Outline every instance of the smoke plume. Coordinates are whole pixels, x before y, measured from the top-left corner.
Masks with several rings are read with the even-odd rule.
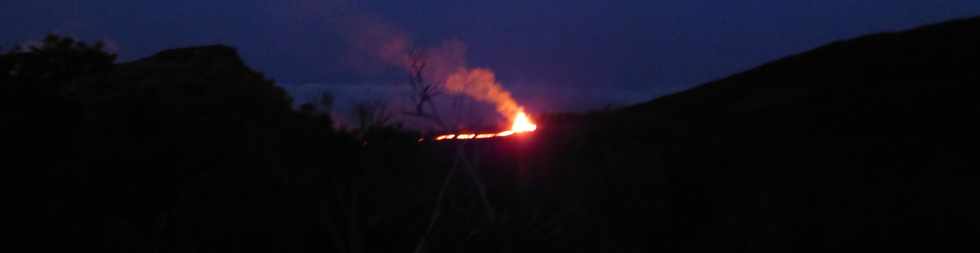
[[[348,41],[354,49],[362,52],[387,65],[398,67],[407,72],[413,71],[412,63],[422,60],[425,65],[422,74],[426,82],[431,82],[441,88],[442,93],[464,95],[480,102],[493,104],[498,112],[506,119],[511,120],[521,109],[508,91],[506,91],[496,79],[492,70],[484,68],[471,68],[466,65],[466,47],[464,43],[457,39],[446,40],[433,47],[423,47],[416,45],[406,32],[371,16],[353,16],[345,19],[344,24]]]
[[[468,96],[478,101],[495,104],[496,110],[509,120],[521,110],[509,92],[502,88],[495,78],[494,74],[491,70],[483,68],[466,69],[462,68],[448,76],[444,84],[445,90],[452,93],[463,94]]]

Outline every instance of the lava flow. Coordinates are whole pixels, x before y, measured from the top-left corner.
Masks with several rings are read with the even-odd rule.
[[[533,123],[528,115],[522,111],[518,111],[514,118],[511,129],[494,133],[469,133],[447,134],[437,136],[433,139],[436,141],[457,140],[485,139],[503,137],[504,137],[536,131],[537,125]]]

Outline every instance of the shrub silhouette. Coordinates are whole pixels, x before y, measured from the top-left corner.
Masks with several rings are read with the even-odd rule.
[[[417,142],[418,134],[392,126],[344,131],[335,130],[323,104],[292,107],[290,97],[261,74],[247,68],[232,47],[212,46],[168,50],[134,62],[113,64],[114,57],[97,46],[55,36],[39,45],[0,54],[0,119],[4,143],[18,150],[4,158],[7,171],[26,172],[24,190],[46,210],[44,221],[33,228],[48,241],[43,251],[87,249],[176,252],[203,251],[273,252],[292,251],[380,252],[413,250],[427,222],[456,148],[465,148],[487,184],[487,195],[497,218],[485,219],[474,187],[458,180],[448,183],[447,199],[423,251],[587,251],[824,251],[843,248],[872,250],[974,248],[979,210],[970,187],[977,180],[975,148],[978,125],[967,119],[980,111],[973,98],[978,81],[980,18],[970,18],[898,33],[880,34],[839,42],[670,96],[631,107],[582,115],[544,115],[537,119],[544,128],[531,138],[456,144]]]

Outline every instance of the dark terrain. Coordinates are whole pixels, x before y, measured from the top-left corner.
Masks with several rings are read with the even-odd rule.
[[[980,103],[975,99],[980,83],[980,18],[971,18],[894,33],[877,34],[832,44],[683,92],[619,110],[580,114],[547,115],[538,119],[541,128],[531,136],[483,142],[418,143],[419,134],[390,124],[351,130],[333,129],[326,104],[294,107],[288,95],[261,74],[246,67],[232,47],[216,46],[168,50],[142,60],[118,64],[98,46],[52,36],[40,47],[0,54],[0,130],[5,144],[15,150],[3,163],[27,186],[22,193],[41,216],[27,232],[40,240],[37,251],[214,252],[407,252],[416,250],[446,252],[554,252],[743,251],[755,252],[820,251],[976,251],[980,230],[980,203],[976,202],[977,180]],[[460,149],[477,175],[453,169],[444,200],[436,199]],[[437,219],[420,247],[438,201]]]
[[[892,249],[933,251],[941,249],[976,248],[970,243],[980,232],[980,204],[970,200],[976,191],[975,181],[979,178],[977,149],[980,103],[974,98],[980,84],[980,19],[975,17],[898,33],[878,34],[832,44],[689,90],[604,116],[604,124],[592,139],[620,140],[595,142],[604,155],[597,160],[611,183],[606,196],[619,196],[604,204],[622,227],[622,238],[634,235],[634,242],[646,247],[704,251],[715,249],[759,251],[826,251],[838,249],[881,251]],[[648,233],[628,233],[633,229]]]

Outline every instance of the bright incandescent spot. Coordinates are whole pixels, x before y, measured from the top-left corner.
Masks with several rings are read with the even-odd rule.
[[[436,141],[455,140],[488,139],[492,138],[512,136],[512,135],[526,133],[534,131],[537,129],[537,125],[533,123],[530,117],[523,111],[518,111],[514,117],[511,129],[493,133],[468,133],[446,134],[437,136],[433,139]]]

